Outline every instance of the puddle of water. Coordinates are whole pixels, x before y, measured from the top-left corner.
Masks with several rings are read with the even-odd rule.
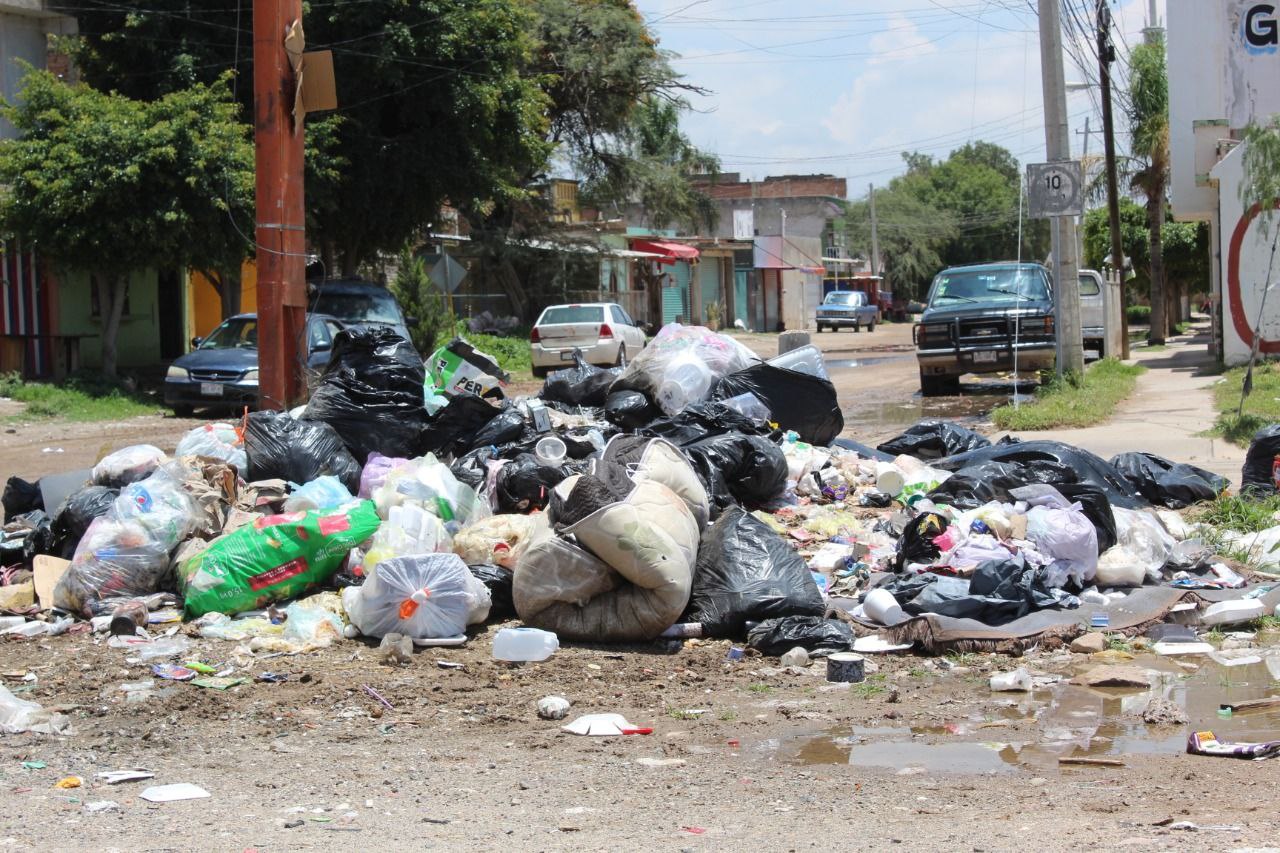
[[[907,356],[874,356],[870,357],[863,357],[852,359],[843,359],[825,360],[825,365],[828,369],[851,368],[856,368],[865,367],[887,362],[898,361],[904,360]]]
[[[1165,658],[1142,656],[1133,662],[1154,672],[1150,689],[1095,689],[1063,683],[1018,699],[992,696],[992,706],[963,718],[942,723],[909,727],[849,728],[813,733],[789,742],[768,741],[770,755],[787,754],[793,762],[803,764],[843,764],[894,769],[922,768],[926,771],[971,774],[1005,773],[1021,769],[1038,772],[1057,768],[1061,757],[1116,757],[1139,754],[1179,754],[1185,750],[1187,731],[1210,729],[1223,741],[1263,741],[1280,739],[1280,708],[1218,716],[1219,705],[1280,694],[1280,685],[1265,661],[1230,668],[1206,659],[1192,675]],[[1154,699],[1165,699],[1185,710],[1189,723],[1184,726],[1148,726],[1140,715]],[[1034,733],[1009,732],[1023,742],[994,742],[1006,722],[1034,721]]]

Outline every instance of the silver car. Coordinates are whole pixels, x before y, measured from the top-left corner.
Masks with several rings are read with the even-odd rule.
[[[543,311],[530,333],[531,362],[533,375],[544,377],[552,370],[572,366],[574,350],[580,350],[587,363],[604,366],[623,365],[643,348],[646,342],[644,333],[620,305],[613,303],[587,303],[550,306]]]
[[[1103,277],[1097,270],[1081,269],[1079,273],[1080,310],[1083,344],[1085,350],[1096,350],[1100,358],[1104,354],[1105,320],[1103,288]]]

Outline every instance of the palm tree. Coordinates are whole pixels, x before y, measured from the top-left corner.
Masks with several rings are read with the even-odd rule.
[[[1167,300],[1162,241],[1162,228],[1166,212],[1166,195],[1169,179],[1168,83],[1164,42],[1158,38],[1135,47],[1129,56],[1130,74],[1130,107],[1129,112],[1132,154],[1139,162],[1139,168],[1132,174],[1131,187],[1143,195],[1146,201],[1149,236],[1151,323],[1147,341],[1154,344],[1163,343],[1170,329],[1171,319]]]

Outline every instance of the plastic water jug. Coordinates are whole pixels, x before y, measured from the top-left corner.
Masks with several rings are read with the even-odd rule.
[[[710,389],[713,379],[711,371],[701,359],[689,353],[682,353],[671,362],[663,376],[663,380],[658,391],[658,404],[667,415],[677,414],[689,405],[704,398]]]
[[[510,661],[542,661],[550,657],[559,647],[558,638],[555,633],[533,628],[503,628],[494,636],[493,653],[496,659]]]
[[[768,360],[770,365],[803,373],[825,379],[829,379],[820,350],[812,345],[806,345],[787,352]]]

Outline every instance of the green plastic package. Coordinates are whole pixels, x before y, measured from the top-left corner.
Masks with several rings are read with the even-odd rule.
[[[298,596],[327,579],[338,569],[350,550],[374,534],[380,523],[373,501],[353,501],[340,507],[267,516],[215,540],[203,551],[177,565],[178,586],[185,599],[185,611],[191,618],[210,612],[231,614],[261,608],[273,602]]]
[[[457,394],[468,393],[483,397],[510,381],[510,377],[492,356],[476,349],[461,337],[456,337],[435,351],[426,363],[431,381],[437,394]]]

